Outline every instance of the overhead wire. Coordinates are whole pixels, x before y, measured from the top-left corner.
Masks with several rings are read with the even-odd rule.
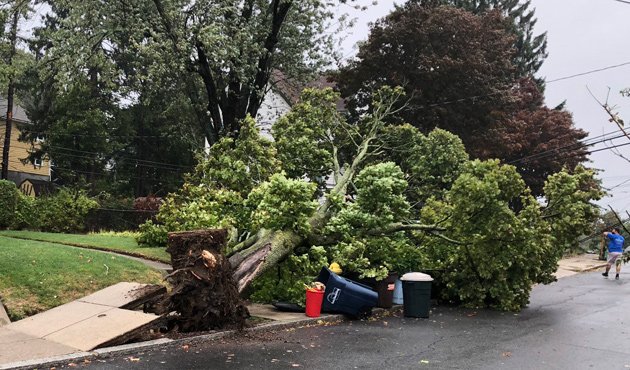
[[[177,164],[140,159],[136,157],[126,156],[120,156],[116,158],[129,160],[138,162],[138,164],[146,167],[163,168],[161,169],[171,170],[179,172],[185,172],[195,167],[191,166]],[[69,156],[74,157],[96,160],[98,159],[91,156],[84,156],[76,154],[69,154],[72,153],[81,153],[86,154],[101,155],[101,153],[80,150],[63,147],[55,146],[49,146],[49,147],[63,151],[71,152],[69,153],[60,153],[65,156]],[[28,150],[33,149],[33,147],[17,146],[14,145],[13,147]]]
[[[622,131],[618,130],[613,132],[589,139],[590,140],[597,138],[602,139],[591,142],[589,142],[586,139],[585,142],[579,142],[570,144],[560,147],[551,149],[520,158],[507,162],[507,164],[512,164],[520,162],[524,162],[529,160],[545,158],[549,156],[554,155],[571,152],[577,150],[582,149],[585,147],[596,145],[601,143],[626,136],[624,134],[620,134],[614,137],[607,137],[601,138],[604,136],[612,133]]]
[[[592,146],[607,141],[613,140],[624,135],[620,135],[613,138],[606,138],[592,142],[574,143],[563,147],[551,149],[546,151],[538,153],[507,162],[511,164],[529,160],[536,158],[540,159],[550,155],[555,155],[580,149],[582,146]],[[122,156],[121,159],[128,159],[137,162],[138,165],[168,170],[177,171],[176,168],[192,169],[192,166],[185,166],[177,164],[153,161],[126,156]],[[574,78],[604,71],[630,65],[630,61],[623,63],[612,65],[546,81],[547,84],[553,83]],[[503,93],[507,91],[498,91],[490,94],[472,96],[454,100],[430,104],[425,107],[433,107],[445,105],[471,100],[476,100],[481,98]],[[51,148],[78,153],[100,155],[101,153],[85,151],[57,146],[50,146]],[[152,135],[112,135],[108,137],[147,138],[169,138],[167,137]],[[587,155],[601,151],[612,149],[630,144],[630,143],[595,150],[587,151]],[[61,135],[84,137],[101,137],[97,135],[77,134],[68,134]],[[587,140],[591,140],[611,134],[607,133]],[[23,149],[32,149],[32,147],[27,148],[23,147]],[[95,159],[85,156],[84,158]],[[77,158],[82,156],[74,155]],[[66,153],[65,155],[72,156]],[[625,2],[620,0],[617,1]]]

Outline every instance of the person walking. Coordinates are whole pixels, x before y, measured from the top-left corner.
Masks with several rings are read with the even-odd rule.
[[[606,271],[601,274],[605,277],[608,277],[608,274],[611,268],[614,262],[616,266],[616,274],[615,279],[618,280],[621,267],[621,258],[623,251],[623,246],[625,241],[624,237],[620,235],[620,229],[616,227],[610,232],[604,232],[603,234],[608,240],[608,259],[606,267]]]

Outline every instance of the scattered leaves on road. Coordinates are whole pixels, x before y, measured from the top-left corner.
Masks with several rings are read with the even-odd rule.
[[[503,357],[511,357],[512,353],[508,351],[504,352],[502,354]]]

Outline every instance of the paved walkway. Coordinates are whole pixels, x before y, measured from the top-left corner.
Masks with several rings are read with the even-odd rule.
[[[84,298],[0,328],[0,369],[11,368],[12,362],[48,358],[75,354],[91,355],[90,351],[111,339],[137,327],[147,324],[156,316],[120,309],[126,300],[119,292],[130,290],[128,283],[121,283]],[[605,267],[605,261],[598,260],[598,256],[593,254],[578,255],[560,260],[556,277],[561,278]],[[251,315],[272,320],[271,325],[287,325],[303,323],[308,318],[302,313],[281,312],[269,305],[248,305]],[[336,319],[337,315],[323,315],[313,321]],[[38,361],[31,361],[29,365],[35,365]],[[104,327],[110,329],[104,330],[98,329]]]
[[[561,278],[571,276],[580,273],[594,270],[605,267],[606,261],[599,260],[597,254],[583,254],[581,255],[560,259],[558,269],[555,275],[557,278]]]
[[[125,306],[139,299],[145,284],[131,283],[119,283],[80,299],[13,323],[0,327],[0,367],[9,363],[53,356],[65,355],[83,351],[88,351],[107,344],[131,331],[145,326],[158,319],[156,315],[124,309]]]

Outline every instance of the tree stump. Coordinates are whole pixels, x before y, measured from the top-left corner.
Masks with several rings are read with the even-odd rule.
[[[240,298],[230,263],[221,251],[227,241],[227,231],[222,229],[212,229],[169,233],[167,251],[170,255],[174,271],[166,279],[174,286],[165,303],[165,311],[178,313],[174,317],[175,324],[181,332],[202,331],[223,328],[235,327],[239,329],[243,328],[249,313]]]

